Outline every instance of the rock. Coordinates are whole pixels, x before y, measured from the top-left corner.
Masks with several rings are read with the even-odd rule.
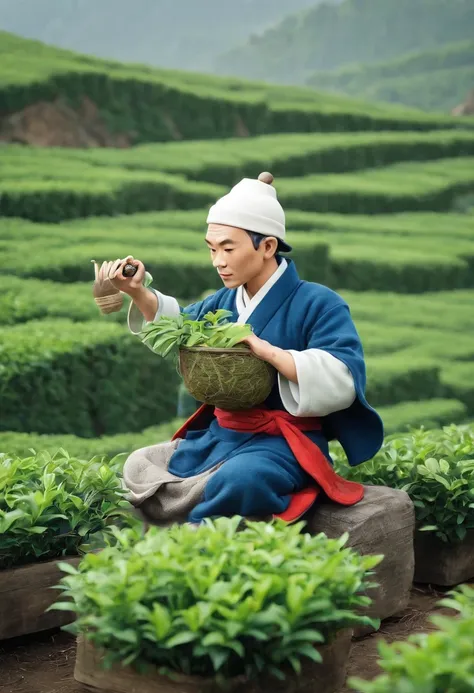
[[[363,500],[351,507],[336,505],[328,501],[314,506],[306,518],[308,530],[313,534],[324,532],[328,537],[335,538],[341,536],[345,531],[349,533],[348,545],[363,554],[384,554],[384,559],[375,570],[374,580],[380,586],[368,593],[374,603],[364,612],[369,616],[383,620],[400,612],[407,607],[414,573],[414,543],[413,539],[415,526],[414,507],[408,495],[402,491],[380,486],[365,486],[365,496]],[[355,630],[356,637],[372,632],[371,627],[363,627]]]
[[[453,586],[474,579],[474,530],[469,530],[464,540],[458,543],[445,543],[433,533],[423,532],[415,532],[415,582],[428,583],[440,586]]]

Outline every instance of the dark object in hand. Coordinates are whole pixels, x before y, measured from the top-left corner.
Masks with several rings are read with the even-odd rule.
[[[123,276],[129,277],[133,277],[136,273],[138,268],[133,265],[128,263],[129,264],[126,264],[122,272]]]

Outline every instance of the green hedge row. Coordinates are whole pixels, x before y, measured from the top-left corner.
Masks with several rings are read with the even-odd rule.
[[[0,268],[18,276],[31,277],[59,282],[80,282],[93,281],[94,273],[90,260],[113,259],[131,254],[143,261],[155,279],[154,286],[169,294],[186,298],[193,298],[207,290],[222,288],[222,282],[213,267],[202,235],[153,232],[155,239],[144,243],[139,234],[120,242],[113,237],[110,241],[100,240],[94,243],[83,240],[76,245],[72,243],[59,248],[57,239],[25,242],[17,244],[5,242],[3,254],[0,259]],[[303,238],[299,248],[292,254],[303,278],[324,283],[327,278],[329,269],[328,250],[327,245],[308,237]]]
[[[474,158],[467,157],[462,159],[448,159],[425,163],[411,163],[395,164],[381,169],[362,171],[356,173],[307,176],[300,178],[280,179],[278,185],[279,196],[284,207],[306,211],[331,212],[346,214],[388,214],[407,211],[449,211],[458,195],[474,190]]]
[[[53,171],[36,167],[30,169],[9,164],[2,167],[0,182],[0,215],[7,217],[23,217],[34,221],[57,222],[66,219],[99,215],[129,214],[138,211],[181,208],[188,209],[211,204],[224,193],[224,189],[213,184],[189,181],[180,176],[144,171],[140,172],[100,167],[73,162],[63,167],[53,164]]]
[[[76,162],[78,172],[84,169],[86,163],[108,168],[121,168],[138,171],[157,171],[184,175],[190,179],[212,182],[221,185],[233,185],[241,176],[256,177],[261,170],[270,170],[277,178],[299,176],[317,173],[344,173],[406,161],[422,161],[453,157],[474,156],[474,131],[435,131],[425,133],[395,132],[269,135],[244,139],[234,138],[216,142],[204,141],[176,142],[142,145],[128,149],[98,148],[82,149],[30,148],[14,145],[4,147],[3,167],[15,167],[17,176],[24,169],[31,175],[56,168],[60,171],[71,172],[71,162]]]
[[[11,325],[46,318],[68,318],[77,322],[99,319],[101,314],[92,297],[91,282],[85,283],[61,284],[49,280],[30,279],[13,276],[0,276],[0,320],[3,326]],[[107,316],[102,316],[102,320],[115,322],[123,319],[123,313],[113,313]]]
[[[123,453],[129,453],[134,450],[146,446],[169,440],[178,429],[183,422],[183,419],[175,419],[159,426],[154,426],[137,433],[125,433],[89,439],[67,434],[48,435],[44,434],[10,432],[0,432],[0,452],[6,452],[20,456],[27,456],[32,448],[37,451],[45,450],[53,454],[61,448],[66,449],[70,455],[83,459],[90,459],[96,455],[106,455],[110,457]]]
[[[2,69],[0,73],[0,98],[5,112],[14,112],[39,101],[53,101],[60,95],[73,105],[78,105],[86,95],[96,104],[111,131],[129,134],[134,142],[159,141],[178,139],[212,139],[267,132],[293,132],[379,130],[423,130],[459,127],[459,122],[439,116],[429,116],[408,110],[393,110],[382,105],[371,106],[342,97],[321,96],[310,89],[272,86],[267,84],[165,71],[101,60],[56,49],[2,32]]]
[[[391,406],[378,408],[378,412],[383,420],[386,435],[402,432],[423,426],[426,429],[432,429],[452,423],[460,423],[466,421],[468,416],[467,408],[463,403],[453,399],[446,399],[436,398],[434,399],[400,403]]]
[[[175,410],[179,380],[174,363],[158,358],[120,325],[95,322],[74,323],[66,319],[31,321],[3,329],[0,356],[0,430],[25,432],[74,434],[86,437],[141,430],[145,427],[167,421]]]
[[[425,400],[444,397],[443,388],[440,379],[440,364],[422,356],[415,356],[409,361],[398,353],[381,356],[367,357],[367,397],[369,402],[376,407],[396,404],[400,402],[416,400],[421,398]]]
[[[37,161],[33,167],[10,164],[3,166],[0,181],[0,214],[7,217],[22,217],[37,221],[54,221],[97,215],[112,215],[150,210],[189,209],[211,204],[229,189],[225,186],[186,180],[180,176],[147,171],[130,171],[72,161],[54,167],[54,172],[50,173]],[[408,211],[450,211],[457,197],[474,189],[474,158],[467,157],[429,162],[396,164],[382,168],[354,173],[318,175],[278,179],[279,197],[284,207],[289,210],[345,214],[384,214]]]

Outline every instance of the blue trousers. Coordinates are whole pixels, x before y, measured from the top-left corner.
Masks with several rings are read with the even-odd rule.
[[[205,518],[240,515],[262,517],[283,512],[288,508],[291,494],[309,486],[312,481],[311,477],[303,470],[294,458],[285,457],[267,450],[263,455],[256,451],[252,452],[244,450],[225,462],[210,478],[206,486],[203,500],[193,509],[188,518],[190,522],[198,523]]]

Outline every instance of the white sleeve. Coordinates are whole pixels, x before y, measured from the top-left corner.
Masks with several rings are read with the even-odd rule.
[[[319,349],[310,349],[303,351],[287,350],[293,356],[297,372],[297,385],[278,373],[278,378],[280,394],[284,407],[290,414],[301,417],[324,416],[347,408],[355,401],[356,395],[353,378],[347,366],[341,361],[326,351]]]
[[[173,297],[165,295],[154,289],[149,289],[154,292],[158,300],[158,307],[154,318],[154,322],[163,316],[170,317],[178,317],[180,314],[180,308],[177,300]],[[132,301],[129,306],[128,317],[128,326],[132,334],[136,335],[143,330],[147,323],[142,314],[134,303]]]

